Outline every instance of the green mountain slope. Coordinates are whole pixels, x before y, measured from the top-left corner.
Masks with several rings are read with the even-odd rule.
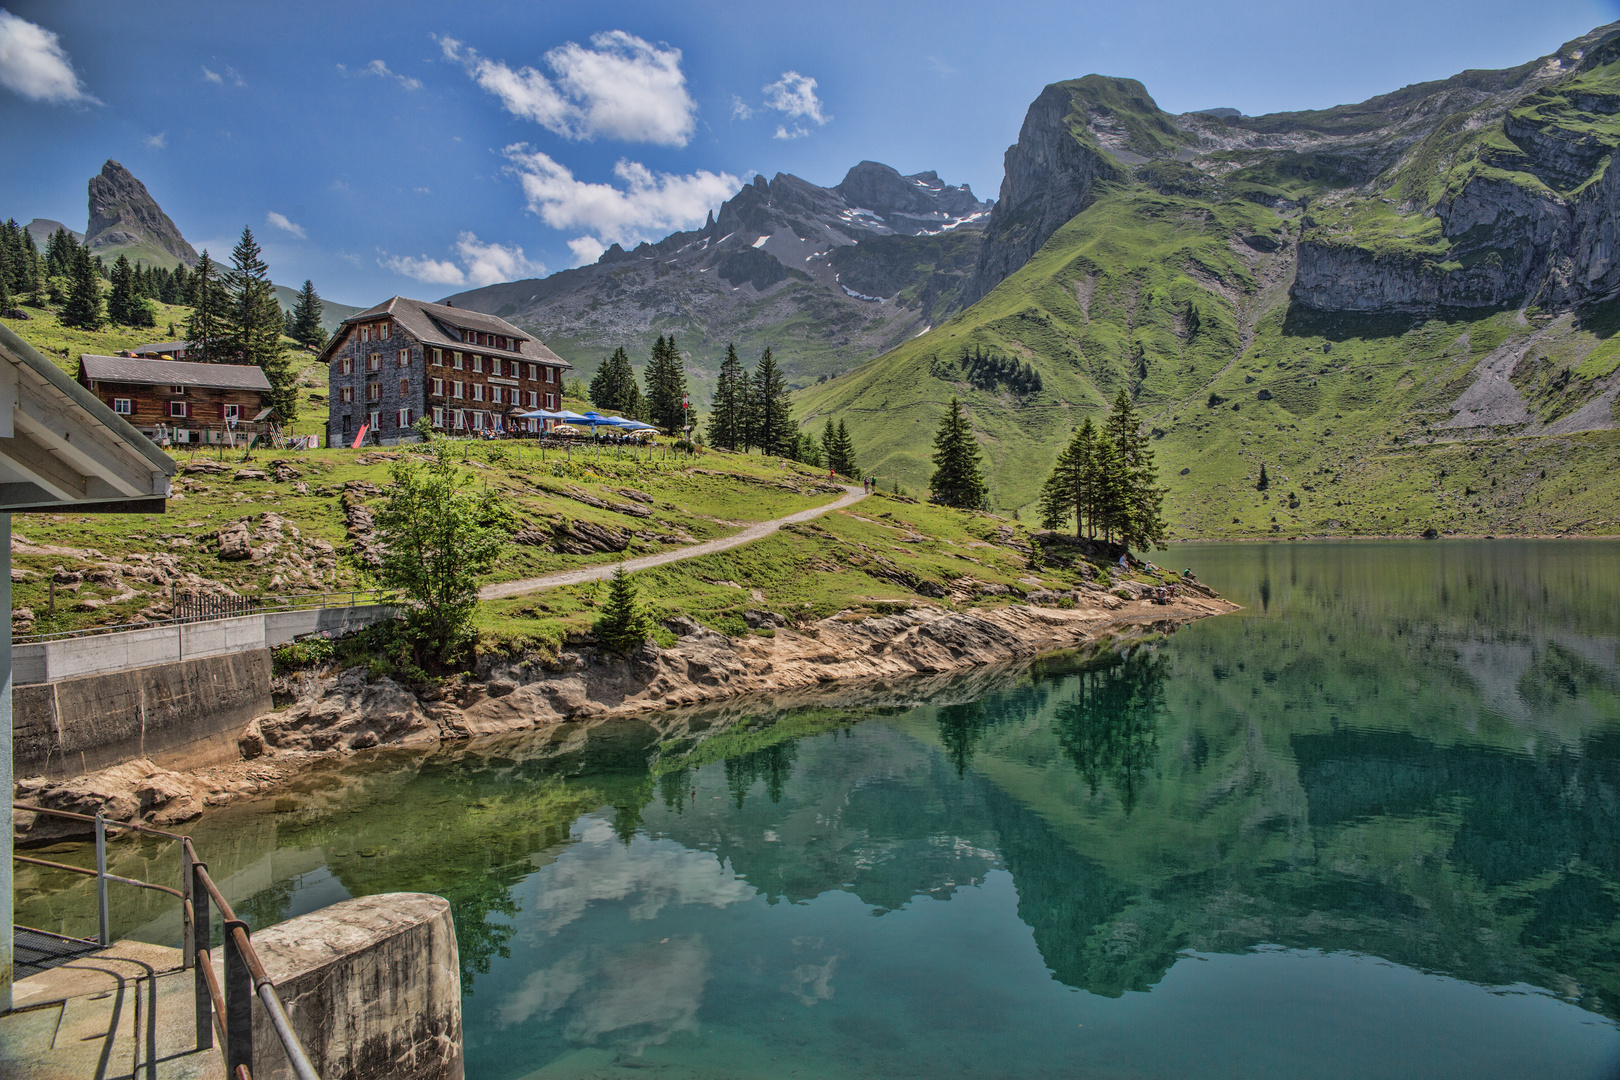
[[[848,420],[865,468],[914,489],[927,486],[931,435],[951,395],[964,399],[984,447],[995,505],[1026,511],[1070,430],[1125,386],[1151,424],[1176,536],[1414,532],[1620,532],[1614,402],[1620,386],[1620,314],[1608,259],[1615,207],[1608,167],[1620,110],[1620,35],[1610,26],[1537,63],[1504,72],[1473,72],[1338,110],[1257,118],[1168,117],[1127,80],[1089,78],[1051,86],[1031,109],[988,228],[979,267],[1017,266],[970,309],[846,375],[798,394],[798,418],[817,429],[828,415]],[[980,352],[1028,362],[1043,377],[1036,393],[975,379],[962,358]],[[1019,250],[1066,199],[1080,205],[1024,263]],[[1255,487],[1264,462],[1271,487]]]

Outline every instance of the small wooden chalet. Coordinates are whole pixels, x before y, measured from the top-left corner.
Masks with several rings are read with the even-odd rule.
[[[368,442],[393,443],[412,435],[414,426],[425,416],[437,430],[463,434],[539,429],[540,421],[514,420],[513,413],[560,407],[564,374],[571,366],[534,337],[502,319],[447,304],[435,304],[398,296],[344,320],[320,358],[328,364],[330,393],[328,445],[350,445],[365,427]]]
[[[186,360],[193,346],[192,342],[183,340],[152,343],[138,346],[123,351],[118,355],[149,359]]]
[[[154,441],[178,444],[235,442],[240,437],[266,433],[272,419],[263,397],[272,389],[263,371],[255,365],[234,365],[84,354],[80,360],[78,381],[103,401],[110,409]]]

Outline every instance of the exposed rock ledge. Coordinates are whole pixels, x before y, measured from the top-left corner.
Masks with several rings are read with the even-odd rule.
[[[668,649],[651,643],[624,659],[589,646],[565,650],[553,660],[534,657],[490,663],[476,674],[421,695],[387,678],[368,682],[363,668],[300,673],[282,680],[278,690],[294,699],[290,707],[256,718],[239,739],[245,761],[189,774],[174,773],[141,760],[60,783],[28,778],[18,783],[17,797],[40,805],[90,814],[100,806],[115,820],[145,820],[171,826],[201,813],[203,807],[270,790],[295,774],[312,756],[333,756],[383,745],[422,746],[507,732],[542,731],[558,749],[586,740],[592,728],[616,718],[755,695],[791,695],[835,684],[858,685],[1007,664],[1085,645],[1102,637],[1164,624],[1181,624],[1236,608],[1218,597],[1184,596],[1166,606],[1093,595],[1089,606],[1069,609],[1016,605],[994,610],[952,612],[928,605],[894,615],[856,619],[839,615],[797,628],[776,628],[774,637],[729,638],[683,618],[668,624],[682,636]],[[19,840],[35,842],[73,834],[74,826],[20,812],[13,817]]]

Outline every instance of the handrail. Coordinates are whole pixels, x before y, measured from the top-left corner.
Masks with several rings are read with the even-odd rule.
[[[73,630],[13,635],[13,644],[30,644],[149,629],[159,629],[281,612],[380,605],[393,602],[397,597],[387,590],[354,590],[314,594],[302,594],[272,598],[256,605],[247,611],[207,616],[186,616],[132,623],[119,623],[80,628]],[[342,600],[346,596],[348,603],[328,602]]]
[[[321,1080],[293,1026],[274,984],[252,944],[249,927],[238,918],[200,859],[190,837],[132,823],[107,822],[101,814],[88,815],[13,802],[13,809],[92,823],[95,827],[97,866],[95,870],[12,853],[15,861],[97,877],[101,947],[110,945],[106,885],[109,881],[171,894],[182,901],[184,967],[193,967],[197,1046],[199,1050],[213,1047],[216,1033],[224,1049],[226,1080],[252,1080],[253,1044],[252,998],[258,998],[298,1080]],[[177,840],[181,843],[182,890],[107,873],[104,841],[107,828],[121,828]],[[213,968],[211,953],[210,904],[217,908],[223,921],[224,986]]]

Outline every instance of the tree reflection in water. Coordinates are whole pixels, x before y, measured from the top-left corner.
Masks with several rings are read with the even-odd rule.
[[[1164,682],[1168,674],[1165,657],[1148,647],[1141,647],[1076,676],[1077,697],[1058,706],[1054,716],[1059,744],[1084,779],[1094,797],[1104,782],[1110,782],[1126,813],[1132,810],[1158,754],[1158,718],[1164,706]]]

